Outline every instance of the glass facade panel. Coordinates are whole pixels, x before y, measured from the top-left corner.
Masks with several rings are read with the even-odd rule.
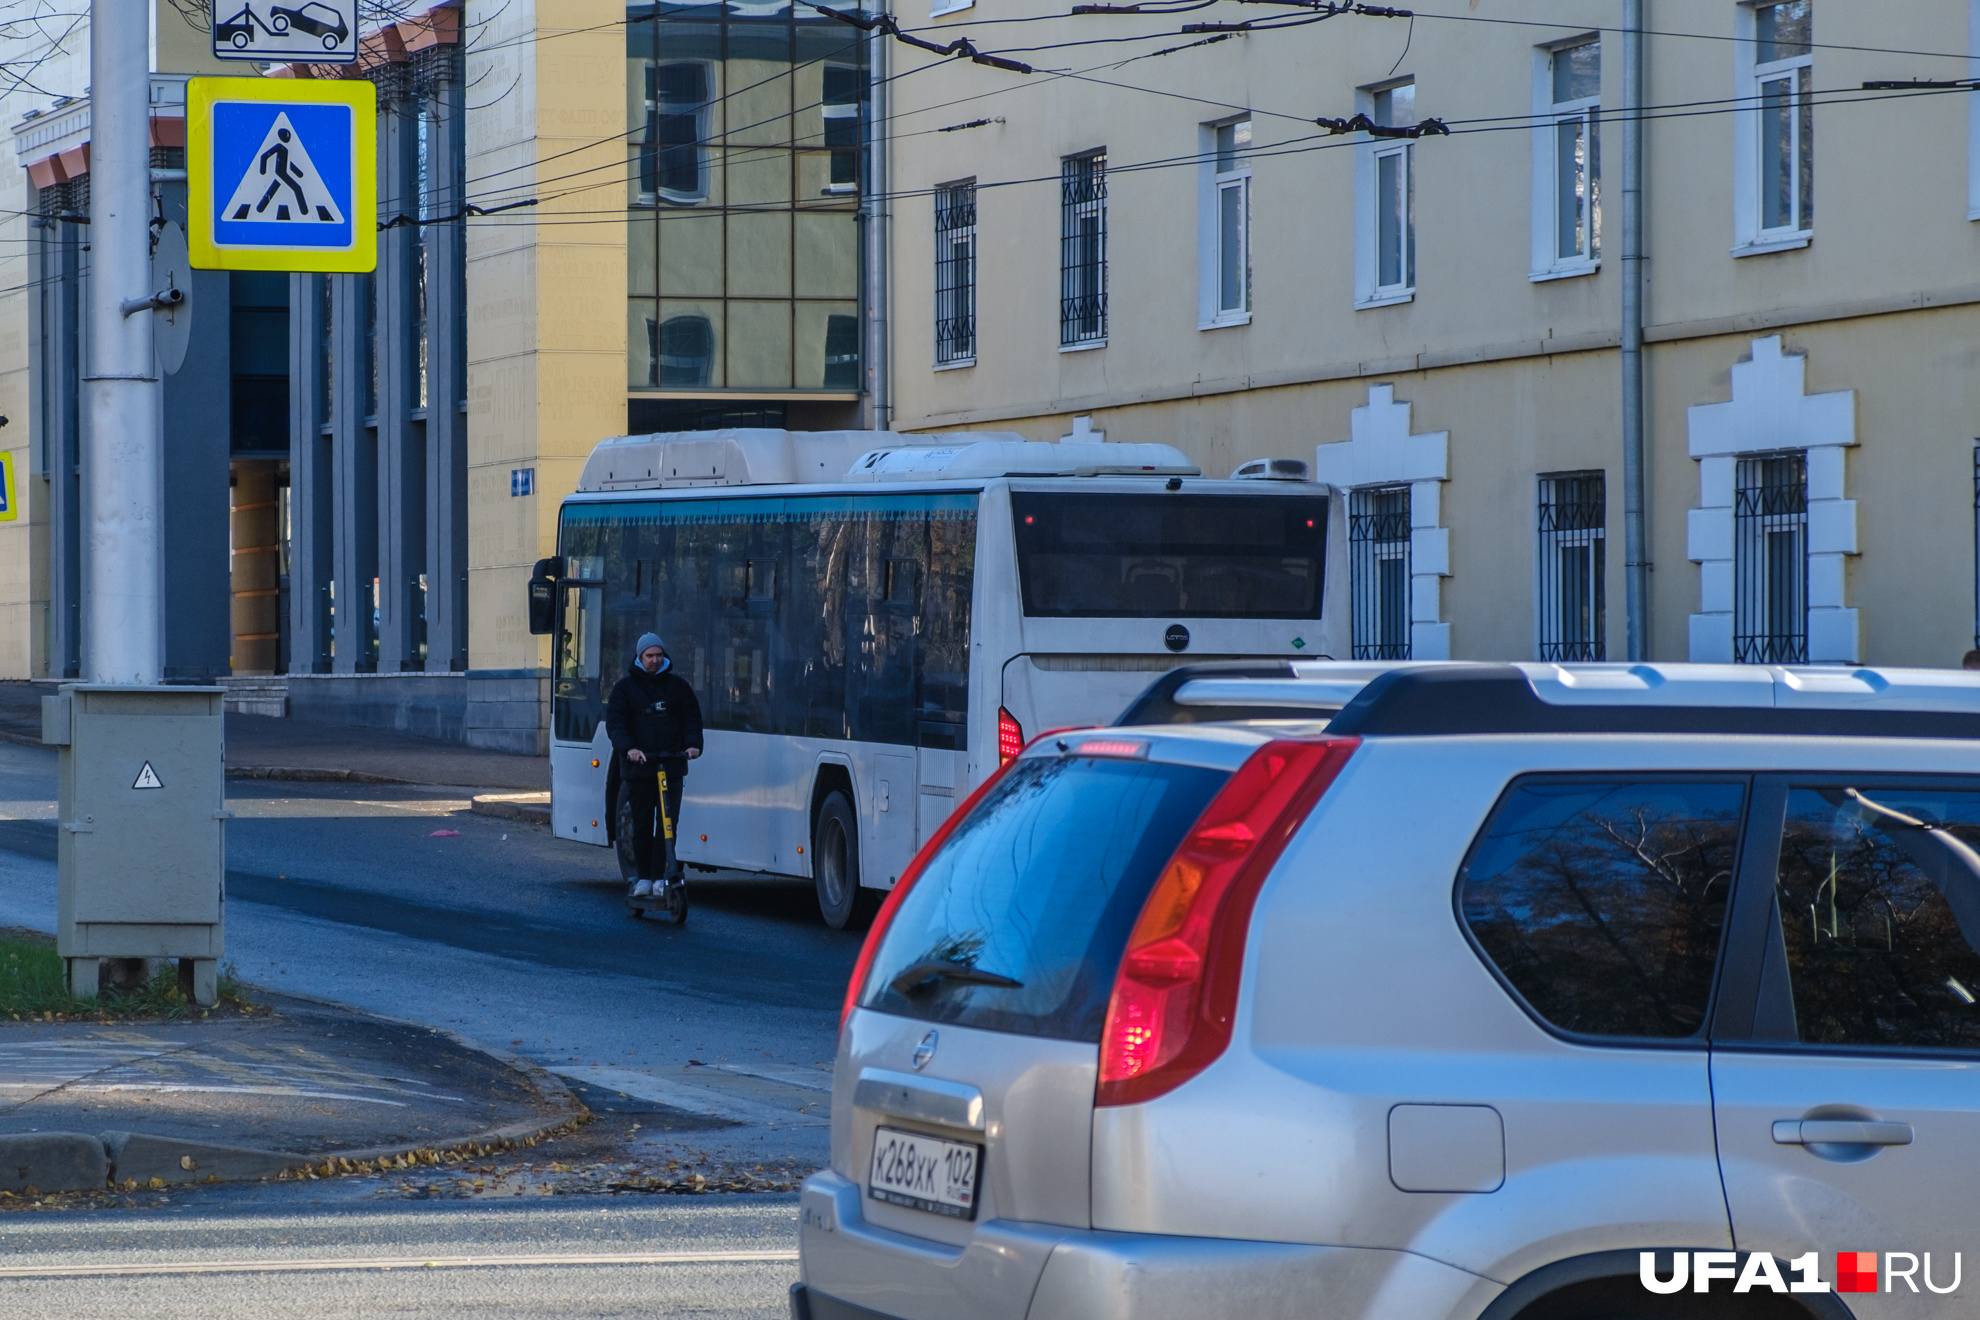
[[[629,388],[633,390],[857,391],[860,381],[858,223],[867,83],[863,38],[857,30],[787,0],[731,0],[724,4],[641,3],[629,6],[627,27]]]
[[[729,340],[727,351],[728,385],[737,388],[788,388],[792,377],[791,333],[791,305],[784,301],[753,301],[731,300],[727,305]]]
[[[759,212],[732,213],[728,218],[728,292],[731,296],[788,298],[791,291],[791,217],[789,212]]]

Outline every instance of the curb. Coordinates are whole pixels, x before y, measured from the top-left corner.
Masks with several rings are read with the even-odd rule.
[[[399,785],[411,785],[417,782],[395,777],[345,769],[230,766],[225,771],[225,778],[245,780],[271,780],[301,782],[354,782]]]
[[[318,1005],[381,1022],[433,1032],[521,1074],[556,1111],[450,1140],[328,1152],[311,1155],[228,1146],[138,1133],[110,1132],[98,1136],[70,1133],[35,1133],[0,1137],[0,1190],[19,1193],[31,1185],[39,1192],[104,1190],[124,1182],[180,1184],[265,1180],[291,1174],[322,1176],[359,1171],[352,1166],[437,1164],[438,1156],[464,1151],[483,1153],[487,1148],[527,1145],[565,1127],[589,1120],[591,1113],[562,1080],[533,1061],[431,1024],[369,1012],[339,1002],[307,995],[268,991],[268,997]]]
[[[483,794],[472,797],[470,808],[471,813],[502,819],[523,821],[547,825],[551,824],[551,810],[548,792],[519,792],[517,793]]]

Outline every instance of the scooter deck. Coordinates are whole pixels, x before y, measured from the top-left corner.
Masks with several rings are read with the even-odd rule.
[[[636,917],[643,917],[649,913],[656,913],[674,920],[678,924],[684,923],[687,916],[687,905],[683,893],[678,913],[670,904],[665,891],[638,898],[629,894],[624,898],[628,911]]]

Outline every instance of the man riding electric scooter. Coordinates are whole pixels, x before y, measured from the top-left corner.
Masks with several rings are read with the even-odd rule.
[[[702,755],[703,725],[698,701],[689,683],[675,672],[659,636],[649,632],[638,639],[633,667],[612,688],[606,711],[607,732],[619,761],[619,775],[631,795],[630,841],[637,872],[629,900],[659,899],[677,922],[686,918],[684,871],[674,847],[687,761]]]

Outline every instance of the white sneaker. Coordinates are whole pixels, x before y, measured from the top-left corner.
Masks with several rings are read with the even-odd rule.
[[[654,891],[654,881],[642,878],[636,883],[631,892],[632,897],[639,898],[650,897]]]

